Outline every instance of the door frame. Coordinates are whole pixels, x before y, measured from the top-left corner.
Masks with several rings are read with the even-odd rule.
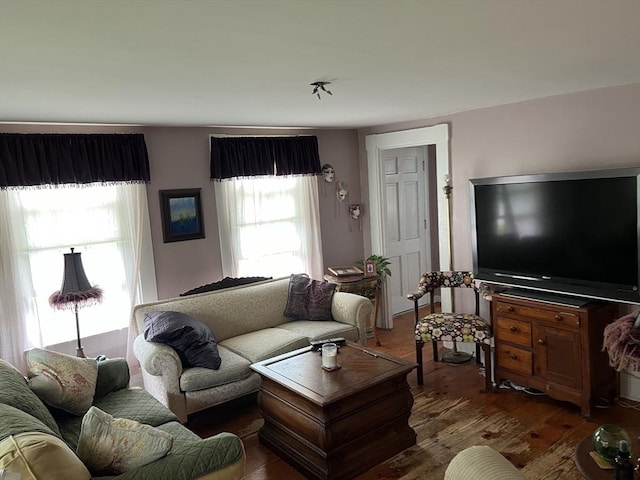
[[[437,199],[438,237],[440,270],[450,270],[452,254],[451,249],[451,230],[449,218],[447,201],[444,194],[445,180],[445,175],[450,175],[449,158],[449,124],[439,124],[433,126],[379,134],[373,134],[365,136],[365,142],[367,154],[371,241],[372,251],[379,255],[385,255],[385,234],[386,222],[385,211],[383,207],[386,203],[384,183],[385,179],[381,151],[398,148],[435,145],[436,151],[436,183],[438,191]],[[388,329],[393,328],[393,318],[389,291],[384,289],[384,308],[382,312],[382,321],[380,327]],[[441,302],[443,311],[451,311],[451,296],[449,291],[442,291]]]

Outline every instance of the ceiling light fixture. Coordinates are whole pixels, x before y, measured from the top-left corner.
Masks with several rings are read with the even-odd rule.
[[[312,94],[317,96],[318,99],[321,99],[321,92],[324,92],[330,95],[332,95],[331,91],[325,88],[325,86],[330,84],[332,82],[321,81],[317,81],[310,84],[310,85],[314,87],[312,93]]]

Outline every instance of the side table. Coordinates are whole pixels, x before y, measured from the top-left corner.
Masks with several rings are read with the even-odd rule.
[[[380,288],[376,277],[366,277],[362,275],[344,276],[338,277],[331,274],[325,274],[323,280],[337,285],[336,290],[356,294],[368,298],[374,302],[373,329],[373,336],[377,346],[382,346],[377,335],[377,319],[379,310]]]
[[[592,434],[581,440],[576,447],[574,458],[577,468],[586,480],[614,480],[615,474],[613,469],[601,469],[590,456],[590,452],[594,450],[592,438]],[[635,463],[636,458],[640,455],[640,442],[639,437],[640,431],[636,428],[624,428],[631,437],[632,443],[630,446],[632,450],[632,461]]]

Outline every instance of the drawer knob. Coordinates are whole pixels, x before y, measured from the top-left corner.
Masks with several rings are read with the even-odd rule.
[[[507,305],[507,310],[508,312],[512,312],[514,311],[514,307],[510,305],[508,307]]]
[[[545,340],[541,338],[538,339],[538,344],[543,345],[545,345]]]
[[[560,315],[555,315],[554,318],[554,320],[559,322],[562,321],[563,321],[563,317]]]
[[[509,329],[511,332],[515,332],[517,331],[517,327],[516,327],[512,325],[512,326],[509,327]]]
[[[516,360],[517,359],[517,355],[512,353],[509,355],[512,360]]]

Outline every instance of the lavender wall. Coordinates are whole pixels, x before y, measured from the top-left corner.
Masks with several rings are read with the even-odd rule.
[[[221,279],[222,275],[214,189],[209,179],[209,134],[245,135],[289,135],[294,134],[317,135],[321,162],[333,164],[336,172],[336,179],[346,181],[350,188],[350,200],[356,202],[360,197],[357,132],[353,130],[291,130],[195,128],[145,128],[145,138],[151,161],[151,182],[147,188],[159,299],[172,297],[192,288]],[[320,212],[324,265],[351,264],[363,255],[362,230],[349,222],[346,204],[339,205],[335,196],[335,185],[319,180]],[[180,188],[201,188],[206,238],[181,242],[163,243],[159,201],[159,190]]]
[[[60,132],[143,132],[145,136],[150,156],[152,180],[147,189],[148,195],[159,298],[171,297],[189,289],[221,278],[220,253],[214,195],[208,172],[208,134],[260,135],[312,134],[318,136],[321,162],[332,164],[336,170],[336,179],[345,181],[350,187],[349,202],[364,204],[362,221],[353,221],[348,216],[346,204],[339,205],[335,198],[335,184],[319,183],[324,266],[350,264],[371,250],[367,210],[368,196],[364,136],[371,133],[381,133],[446,123],[451,125],[451,168],[454,191],[452,199],[454,268],[471,268],[471,250],[469,240],[468,179],[473,177],[640,165],[640,84],[624,86],[558,96],[461,113],[432,119],[354,130],[286,130],[264,129],[130,127],[35,125],[1,125],[0,131],[29,133]],[[163,244],[159,205],[159,189],[202,188],[206,239]]]
[[[333,184],[319,183],[324,266],[350,264],[371,250],[367,210],[368,196],[364,136],[371,133],[381,133],[446,123],[451,125],[451,168],[453,184],[453,268],[466,269],[471,267],[470,224],[468,202],[468,179],[474,177],[630,166],[640,166],[640,83],[626,86],[594,90],[460,113],[442,117],[358,130],[252,130],[244,129],[17,125],[1,125],[0,131],[28,133],[63,132],[144,132],[150,156],[152,181],[148,188],[149,204],[159,298],[171,297],[196,286],[222,278],[213,189],[208,179],[208,135],[217,133],[254,135],[259,134],[313,134],[318,136],[321,162],[332,164],[336,170],[336,178],[347,182],[350,188],[350,203],[364,203],[362,223],[349,220],[344,205],[339,208],[335,199]],[[195,187],[202,188],[206,239],[164,244],[162,240],[158,190]],[[628,398],[640,398],[639,382],[630,382]]]
[[[368,134],[403,130],[445,123],[450,125],[450,164],[453,186],[452,205],[453,264],[455,269],[470,269],[472,265],[468,179],[476,177],[636,166],[640,166],[640,84],[629,85],[551,97],[455,114],[426,120],[368,128],[359,131],[361,154],[363,197],[368,195],[364,137]],[[620,397],[640,401],[640,374],[627,371],[620,375]],[[367,224],[364,234],[365,252],[370,250],[370,237]],[[620,305],[621,313],[637,310],[638,306]],[[488,305],[484,305],[482,314],[488,314]]]
[[[551,97],[455,114],[426,120],[367,128],[359,131],[363,187],[363,197],[368,195],[364,137],[369,134],[390,132],[446,123],[450,125],[450,165],[453,188],[452,201],[453,262],[455,269],[470,269],[472,265],[468,182],[470,178],[503,175],[609,168],[640,165],[640,84],[629,85]],[[370,237],[367,224],[364,234],[365,252],[370,248]]]
[[[318,137],[320,161],[334,165],[337,180],[345,181],[349,186],[349,203],[361,203],[358,155],[358,138],[356,130],[306,130],[203,128],[179,128],[111,126],[37,125],[0,125],[0,132],[23,133],[144,133],[150,159],[151,181],[147,189],[158,293],[159,298],[169,298],[195,287],[222,279],[220,251],[214,190],[209,178],[209,134],[246,135],[314,135]],[[347,202],[339,204],[335,196],[335,183],[331,184],[319,179],[319,201],[324,265],[350,265],[363,256],[362,230],[359,223],[349,219]],[[205,233],[205,239],[168,243],[163,243],[159,196],[160,189],[201,188]]]

